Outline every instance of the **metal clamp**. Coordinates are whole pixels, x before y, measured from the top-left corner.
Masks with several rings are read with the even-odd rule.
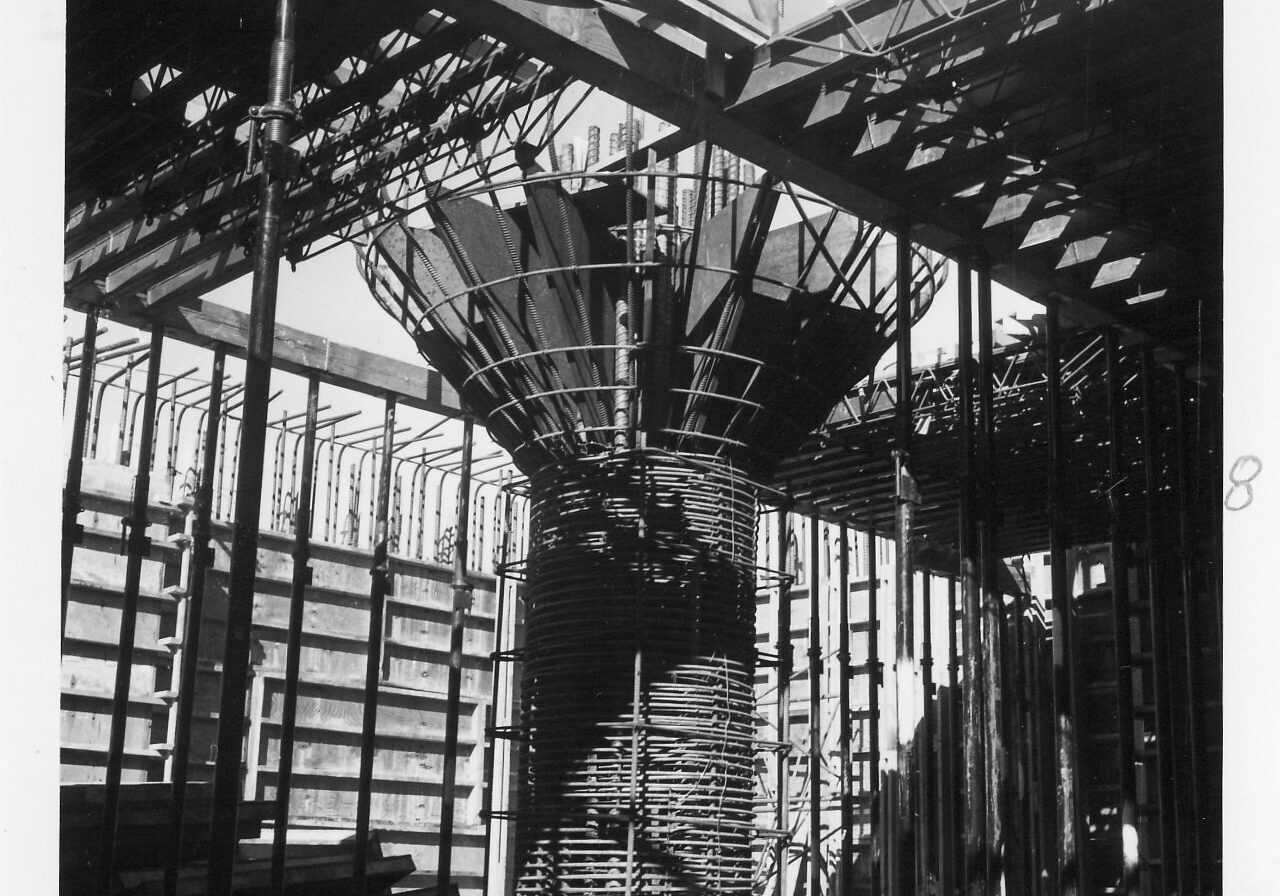
[[[257,122],[279,120],[301,124],[302,118],[300,113],[290,102],[270,103],[249,107],[250,126],[245,174],[250,174],[255,164],[258,153],[258,129]],[[282,172],[288,177],[295,176],[300,153],[290,147],[271,141],[264,153],[264,162],[268,174],[274,176]]]
[[[302,117],[299,111],[291,102],[286,101],[282,103],[267,103],[262,105],[250,106],[248,112],[250,118],[257,120],[289,120],[296,124],[301,123]]]

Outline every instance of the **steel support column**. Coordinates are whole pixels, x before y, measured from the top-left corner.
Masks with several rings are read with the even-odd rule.
[[[98,892],[104,896],[111,891],[114,874],[116,833],[132,670],[132,665],[143,559],[150,554],[150,540],[147,536],[151,467],[151,439],[155,421],[158,386],[164,335],[162,327],[156,326],[152,331],[144,397],[142,443],[138,456],[129,516],[122,520],[122,545],[126,554],[126,566],[107,757],[97,873]]]
[[[945,698],[938,701],[939,742],[940,746],[937,759],[937,773],[939,800],[937,867],[940,893],[953,894],[957,884],[957,872],[958,808],[963,804],[957,797],[956,747],[960,743],[958,717],[954,711],[959,685],[959,660],[957,625],[960,615],[956,608],[957,584],[955,577],[947,577],[947,626],[948,674]]]
[[[1139,868],[1136,774],[1134,764],[1134,728],[1129,581],[1129,551],[1126,514],[1127,480],[1123,450],[1125,435],[1123,412],[1123,381],[1120,370],[1118,341],[1115,329],[1109,327],[1104,332],[1107,395],[1110,487],[1108,491],[1111,518],[1110,531],[1110,575],[1114,610],[1117,714],[1119,775],[1119,805],[1122,841],[1122,872],[1120,892],[1129,896],[1137,895]]]
[[[1047,446],[1048,450],[1047,488],[1049,523],[1052,606],[1053,688],[1057,766],[1057,878],[1058,896],[1076,896],[1082,892],[1083,864],[1078,823],[1078,803],[1076,761],[1076,724],[1072,656],[1072,606],[1066,556],[1067,542],[1063,464],[1063,418],[1060,365],[1059,299],[1052,295],[1046,303]]]
[[[303,441],[301,482],[298,491],[290,600],[280,741],[280,754],[276,790],[275,821],[272,852],[271,889],[273,896],[283,896],[286,849],[293,764],[293,755],[306,587],[311,583],[311,570],[309,565],[313,476],[318,409],[319,380],[313,374],[309,379]]]
[[[388,521],[395,432],[396,399],[388,397],[385,404],[381,456],[374,522],[366,671],[359,771],[357,785],[357,805],[353,883],[356,896],[364,896],[367,892],[367,872],[373,772],[376,749],[376,732],[379,690],[382,676],[382,654],[386,597],[391,593]]]
[[[821,859],[822,727],[821,696],[821,678],[823,669],[821,635],[821,610],[819,598],[820,568],[819,517],[814,513],[809,517],[810,537],[808,584],[810,614],[808,640],[809,728],[809,870],[808,893],[817,896],[820,892],[822,864]]]
[[[874,807],[876,798],[883,800],[885,796],[881,786],[881,728],[880,724],[881,688],[883,684],[883,672],[879,649],[879,615],[878,600],[879,574],[877,534],[871,529],[867,534],[868,579],[867,584],[868,608],[868,657],[870,729],[869,734],[870,748],[869,773]],[[873,852],[871,875],[871,886],[872,896],[883,896],[883,853],[877,860]],[[882,843],[885,835],[883,824],[873,815],[873,826],[879,824],[879,835]]]
[[[1171,711],[1171,675],[1168,650],[1166,613],[1162,579],[1163,566],[1160,548],[1162,530],[1160,524],[1158,427],[1156,406],[1154,350],[1144,345],[1141,356],[1141,395],[1144,491],[1144,548],[1145,596],[1149,606],[1151,647],[1153,663],[1153,701],[1155,709],[1157,796],[1160,818],[1159,835],[1160,851],[1159,878],[1162,892],[1184,891],[1179,874],[1176,754],[1172,746],[1174,738]]]
[[[933,821],[937,813],[933,804],[935,789],[932,779],[935,755],[933,746],[934,728],[933,720],[934,706],[932,615],[932,576],[926,571],[922,577],[921,587],[922,643],[920,666],[922,713],[919,741],[916,745],[918,776],[917,797],[918,803],[916,835],[917,868],[915,893],[928,893],[935,888],[933,857],[936,852],[934,846],[935,831]]]
[[[978,515],[978,555],[982,597],[984,673],[984,725],[986,733],[987,886],[990,893],[1006,893],[1009,857],[1005,840],[1005,821],[1009,810],[1006,785],[1008,759],[1005,746],[1005,704],[1002,677],[1004,650],[1004,606],[998,583],[999,558],[996,545],[997,505],[995,488],[994,447],[993,323],[991,309],[991,282],[989,269],[984,263],[977,271],[978,330],[979,348],[978,385],[979,421],[977,453],[980,506]]]
[[[460,705],[463,640],[466,618],[471,606],[473,587],[466,577],[468,556],[473,439],[473,419],[467,416],[464,420],[460,477],[458,489],[455,549],[453,561],[453,599],[445,729],[437,890],[438,894],[446,894],[452,877],[452,846],[454,823],[454,797]]]
[[[203,451],[199,471],[199,481],[192,508],[193,515],[181,669],[172,760],[171,849],[166,865],[165,896],[177,896],[177,872],[181,859],[186,810],[186,797],[192,721],[197,683],[207,570],[213,566],[213,553],[210,543],[215,460],[220,423],[225,366],[225,346],[219,343],[214,349],[209,398],[210,403],[204,426]]]
[[[847,524],[841,523],[839,529],[839,567],[838,616],[839,620],[838,659],[840,673],[838,691],[839,706],[840,776],[841,783],[840,800],[841,838],[839,876],[839,893],[852,894],[853,848],[853,796],[852,792],[853,770],[851,751],[852,735],[851,699],[850,690],[851,660],[849,640],[849,545]]]
[[[789,506],[784,502],[778,509],[778,534],[780,578],[777,613],[777,696],[776,719],[779,745],[776,784],[776,794],[779,830],[776,896],[791,896],[787,886],[790,831],[790,763],[791,746],[790,733],[790,681],[793,663],[793,647],[791,641],[791,580],[789,572]]]
[[[85,313],[85,326],[73,419],[71,442],[66,479],[63,491],[63,515],[61,557],[61,636],[65,638],[74,546],[82,542],[84,528],[77,522],[80,506],[87,423],[96,365],[96,349],[98,308],[91,305]]]
[[[967,893],[977,884],[980,892],[985,892],[986,796],[983,773],[985,745],[983,720],[982,605],[978,569],[977,518],[978,514],[974,464],[974,384],[972,332],[972,275],[968,261],[960,260],[958,266],[958,375],[958,425],[959,463],[961,484],[958,511],[961,606],[964,675],[962,724],[964,767],[964,861],[962,882]]]
[[[288,115],[295,52],[294,34],[297,0],[278,0],[268,86],[268,102],[261,110],[267,118],[262,135],[263,158],[246,357],[244,399],[241,429],[225,642],[219,712],[208,874],[208,896],[224,896],[231,890],[236,844],[237,811],[241,793],[241,763],[244,737],[245,691],[247,686],[267,416],[274,345],[276,294],[287,175]]]
[[[1188,453],[1186,371],[1179,367],[1172,372],[1175,408],[1174,421],[1174,440],[1178,536],[1180,560],[1180,592],[1183,627],[1184,672],[1186,684],[1187,754],[1186,772],[1188,785],[1186,789],[1189,800],[1188,827],[1188,844],[1191,869],[1190,891],[1197,894],[1204,883],[1202,799],[1202,735],[1200,728],[1203,713],[1200,705],[1199,666],[1201,660],[1198,604],[1193,573],[1193,556],[1196,551],[1192,536],[1191,501],[1189,493],[1193,487],[1188,474]]]
[[[886,832],[886,841],[891,842],[894,859],[888,870],[889,896],[898,896],[908,890],[907,876],[916,877],[918,871],[908,832],[920,833],[916,826],[915,789],[912,785],[913,740],[916,711],[915,698],[918,686],[915,651],[914,598],[914,564],[911,542],[912,508],[915,490],[909,467],[913,426],[911,356],[910,245],[907,226],[899,229],[896,244],[896,344],[897,354],[894,455],[896,468],[895,557],[896,594],[895,619],[894,711],[887,772],[900,778],[896,793],[899,803],[888,817],[895,828]]]

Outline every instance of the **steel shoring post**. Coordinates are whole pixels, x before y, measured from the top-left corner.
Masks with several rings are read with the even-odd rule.
[[[792,671],[791,612],[790,581],[787,570],[789,563],[789,505],[783,502],[778,509],[778,541],[780,578],[777,613],[777,711],[778,753],[776,793],[779,831],[776,896],[790,896],[787,887],[790,829],[789,809],[790,805],[790,679]]]
[[[978,516],[978,555],[983,612],[984,704],[986,737],[987,823],[986,859],[988,867],[987,892],[1006,893],[1010,857],[1005,842],[1005,820],[1009,809],[1005,769],[1007,761],[1005,746],[1002,683],[1004,607],[998,584],[997,569],[994,445],[993,345],[990,270],[984,263],[978,270],[977,308],[979,345],[978,385],[979,421],[977,454],[981,504]]]
[[[97,890],[103,896],[110,892],[114,872],[117,820],[123,761],[138,605],[143,558],[150,553],[150,541],[146,534],[151,472],[151,437],[153,433],[164,332],[158,324],[152,331],[144,397],[145,403],[141,449],[138,454],[130,514],[121,524],[129,530],[124,542],[127,556],[108,750],[106,765],[102,822],[97,870]]]
[[[237,809],[241,793],[241,760],[252,619],[267,416],[274,343],[276,293],[285,192],[288,124],[284,112],[278,112],[264,125],[262,145],[264,157],[259,196],[258,238],[255,249],[248,340],[246,349],[244,402],[237,467],[239,472],[234,505],[234,527],[214,778],[207,893],[211,896],[225,896],[231,888],[236,844]],[[278,0],[268,86],[268,108],[283,110],[291,97],[297,0]]]
[[[1076,739],[1072,669],[1072,637],[1070,584],[1067,577],[1067,545],[1064,507],[1062,410],[1058,297],[1050,296],[1046,303],[1046,348],[1048,473],[1047,484],[1052,599],[1053,693],[1055,724],[1057,823],[1058,836],[1056,877],[1058,896],[1078,896],[1081,892],[1083,864],[1080,857],[1076,780]]]
[[[822,649],[821,638],[821,609],[819,600],[820,566],[819,518],[815,512],[810,515],[808,585],[810,610],[808,645],[809,725],[809,777],[810,781],[809,820],[809,896],[819,896],[822,866],[821,857],[821,788],[822,765],[821,761],[822,733],[821,702]]]
[[[894,704],[887,758],[887,772],[899,780],[895,793],[897,804],[891,807],[887,817],[891,828],[885,832],[885,841],[892,859],[888,865],[888,896],[900,896],[908,887],[903,875],[917,875],[916,850],[910,847],[907,832],[914,830],[915,805],[912,778],[916,675],[914,608],[914,566],[911,548],[911,505],[913,489],[909,467],[913,421],[911,401],[913,383],[911,371],[910,245],[907,226],[901,226],[896,241],[896,341],[897,355],[894,456],[896,469],[895,520],[894,528],[896,589],[895,624]]]
[[[209,397],[210,405],[204,428],[203,455],[193,509],[192,537],[182,661],[172,759],[171,847],[164,880],[166,896],[175,896],[177,889],[177,871],[181,860],[192,721],[198,670],[206,575],[213,562],[213,553],[210,544],[214,474],[225,368],[225,346],[219,342],[214,350]]]
[[[839,625],[838,658],[840,671],[839,684],[841,781],[840,802],[841,836],[839,879],[839,893],[852,894],[853,847],[853,772],[851,752],[852,726],[850,690],[851,658],[849,640],[849,551],[848,526],[841,522],[839,529]]]
[[[379,472],[375,512],[372,551],[369,619],[359,773],[358,772],[355,847],[353,859],[353,892],[358,896],[367,894],[367,868],[379,685],[382,673],[382,647],[386,598],[391,590],[388,550],[388,510],[389,506],[396,403],[394,398],[388,397],[385,404],[381,462]]]
[[[85,447],[85,438],[96,363],[97,307],[92,305],[86,312],[81,364],[79,371],[66,480],[63,491],[63,517],[61,555],[61,636],[65,637],[74,547],[83,539],[83,527],[77,523],[80,506]]]
[[[1142,352],[1141,384],[1143,441],[1146,596],[1150,609],[1150,641],[1153,658],[1153,701],[1155,705],[1157,792],[1160,816],[1160,877],[1162,892],[1186,892],[1180,873],[1177,798],[1178,781],[1170,698],[1171,674],[1167,641],[1167,621],[1162,584],[1163,569],[1160,554],[1160,520],[1157,498],[1159,481],[1153,349],[1144,345]]]
[[[974,478],[974,433],[972,323],[972,277],[969,262],[962,260],[958,262],[959,271],[958,286],[959,459],[961,486],[958,511],[964,676],[962,721],[964,768],[964,806],[963,883],[965,892],[971,892],[976,882],[981,893],[986,890],[985,843],[986,796],[983,778],[984,758],[982,641],[981,597],[977,572],[977,502]]]
[[[1110,550],[1110,575],[1114,610],[1118,744],[1120,817],[1122,841],[1122,874],[1120,892],[1129,896],[1136,896],[1139,872],[1137,799],[1134,760],[1134,717],[1133,710],[1128,538],[1125,523],[1126,476],[1122,446],[1124,437],[1123,402],[1123,382],[1120,371],[1117,334],[1114,328],[1108,327],[1104,333],[1108,419],[1109,461],[1111,485],[1108,493],[1111,513]]]
[[[1191,868],[1190,892],[1199,893],[1203,883],[1203,825],[1201,821],[1201,735],[1199,729],[1202,714],[1199,705],[1198,669],[1199,665],[1198,648],[1199,643],[1197,603],[1192,574],[1192,543],[1187,454],[1188,450],[1186,376],[1185,370],[1179,367],[1172,371],[1175,405],[1174,422],[1176,494],[1178,513],[1178,536],[1180,559],[1180,585],[1183,625],[1184,674],[1186,681],[1186,706],[1188,759],[1185,771],[1188,779],[1189,815],[1188,849]]]
[[[317,425],[319,382],[314,373],[309,379],[303,445],[301,482],[299,486],[295,519],[295,540],[291,586],[281,727],[271,868],[271,893],[275,896],[283,896],[296,715],[305,595],[306,586],[311,583],[311,570],[309,566],[313,471]]]
[[[922,649],[920,667],[922,706],[921,733],[916,748],[918,775],[918,785],[916,789],[918,804],[916,837],[917,867],[917,880],[916,893],[925,893],[933,889],[931,856],[933,852],[934,834],[933,823],[934,807],[931,803],[934,791],[931,781],[933,766],[933,702],[932,653],[933,649],[931,575],[926,571],[921,581]]]
[[[1020,852],[1019,879],[1014,889],[1029,894],[1039,893],[1039,857],[1037,833],[1037,801],[1034,786],[1034,771],[1037,767],[1035,728],[1030,716],[1032,703],[1028,696],[1028,686],[1032,678],[1028,653],[1028,627],[1026,615],[1030,596],[1019,591],[1014,597],[1013,609],[1014,669],[1011,683],[1015,693],[1014,722],[1010,736],[1015,739],[1021,771],[1014,778],[1014,806],[1019,834]]]
[[[955,749],[959,739],[954,703],[959,681],[959,660],[957,636],[956,579],[948,576],[946,612],[948,661],[948,679],[947,700],[938,702],[939,740],[940,747],[937,758],[938,802],[938,848],[937,863],[939,884],[938,893],[952,894],[956,886],[955,850],[957,829],[956,820],[957,815]]]
[[[484,756],[484,789],[482,797],[482,816],[485,826],[484,859],[481,893],[489,893],[491,840],[492,832],[493,778],[497,745],[497,704],[500,693],[499,683],[500,655],[503,649],[505,602],[507,579],[507,561],[510,543],[512,503],[510,491],[504,490],[502,508],[502,533],[496,585],[496,601],[494,639],[491,667],[491,685],[488,723],[486,727],[487,744]]]
[[[870,730],[869,735],[870,747],[869,774],[873,795],[881,790],[880,767],[880,691],[883,681],[883,673],[879,655],[879,637],[878,600],[879,572],[877,535],[873,529],[867,532],[868,579],[867,584],[868,606],[868,650]],[[872,896],[883,896],[881,876],[882,869],[876,865],[877,860],[873,857],[870,876]],[[873,814],[873,826],[877,823]]]
[[[447,893],[452,875],[452,846],[454,827],[454,786],[456,777],[457,747],[460,707],[462,653],[466,616],[470,609],[473,587],[466,577],[466,562],[468,553],[474,420],[469,416],[464,418],[461,467],[458,489],[455,547],[453,561],[453,594],[449,670],[447,687],[439,852],[437,876],[437,893]]]

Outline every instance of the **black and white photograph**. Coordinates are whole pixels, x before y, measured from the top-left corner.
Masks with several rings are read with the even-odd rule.
[[[9,313],[1,377],[8,634],[2,764],[12,785],[0,831],[14,892],[68,896],[1243,896],[1276,892],[1267,808],[1279,800],[1272,557],[1280,467],[1273,390],[1280,108],[1268,3],[1130,0],[71,0],[24,11],[5,48],[5,262]]]

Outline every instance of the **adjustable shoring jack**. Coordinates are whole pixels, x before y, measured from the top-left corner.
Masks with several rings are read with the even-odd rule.
[[[250,126],[245,174],[250,175],[257,161],[258,143],[258,131],[261,123],[273,120],[287,120],[298,126],[302,123],[302,115],[290,102],[270,103],[249,107]],[[297,175],[301,153],[285,144],[268,141],[263,153],[263,163],[267,174],[273,178],[291,179]]]

